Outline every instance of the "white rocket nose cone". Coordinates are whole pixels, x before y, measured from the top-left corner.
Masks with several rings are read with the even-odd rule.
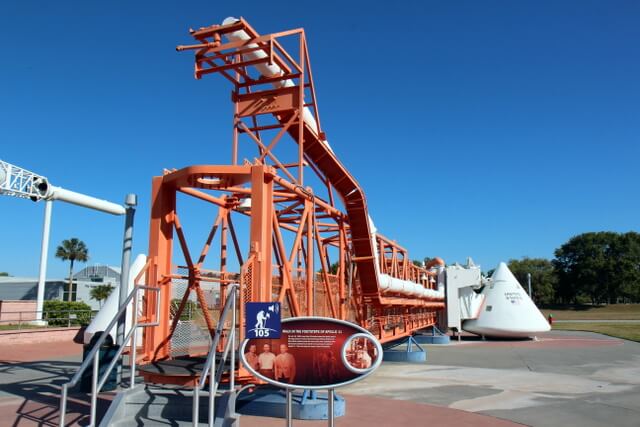
[[[498,337],[529,337],[541,332],[545,332],[550,330],[549,324],[519,283],[516,278],[503,261],[498,266],[491,277],[493,281],[483,289],[482,294],[486,296],[484,305],[478,319],[466,320],[462,326],[464,330],[482,335]]]
[[[235,23],[239,21],[239,19],[234,17],[227,17],[222,21],[222,25],[227,25]]]
[[[508,267],[506,263],[500,262],[498,266],[494,271],[491,277],[494,283],[497,282],[508,282],[512,284],[516,283],[519,287],[519,284],[516,278],[513,274]]]

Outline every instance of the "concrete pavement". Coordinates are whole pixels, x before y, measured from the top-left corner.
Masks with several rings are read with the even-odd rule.
[[[540,337],[540,341],[484,341],[468,337],[464,342],[443,346],[426,346],[429,358],[425,364],[384,363],[373,376],[338,391],[347,399],[347,416],[336,419],[337,426],[390,426],[413,425],[448,426],[513,426],[517,423],[534,426],[637,426],[640,418],[640,344],[586,332],[554,331]],[[80,364],[81,346],[69,344],[0,348],[0,427],[57,426],[59,388],[75,371]],[[71,398],[67,420],[73,425],[88,425],[88,395],[75,393]],[[245,427],[283,426],[283,419],[243,416],[240,423]],[[308,422],[296,420],[293,425],[312,427],[326,425],[326,421]],[[101,394],[100,411],[104,411],[113,395]]]
[[[539,341],[466,341],[445,346],[425,346],[429,356],[425,365],[385,363],[374,375],[345,389],[347,393],[429,403],[498,417],[533,426],[577,426],[584,427],[609,425],[637,427],[640,416],[640,344],[587,332],[554,331],[541,337]]]

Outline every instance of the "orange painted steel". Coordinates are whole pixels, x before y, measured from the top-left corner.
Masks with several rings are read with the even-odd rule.
[[[444,307],[444,301],[382,292],[379,281],[380,273],[435,289],[434,273],[412,263],[406,249],[371,229],[364,191],[327,144],[321,124],[304,30],[300,29],[260,36],[243,18],[229,25],[215,25],[190,31],[197,44],[177,47],[179,51],[195,51],[195,77],[199,79],[208,74],[220,74],[232,83],[233,131],[230,165],[199,165],[168,171],[153,180],[147,281],[151,286],[161,286],[162,318],[159,326],[145,336],[141,358],[151,361],[171,357],[171,340],[191,292],[195,292],[207,329],[212,332],[217,321],[215,315],[224,303],[226,285],[240,282],[239,320],[244,318],[244,303],[251,301],[281,301],[285,316],[318,315],[353,321],[368,329],[383,342],[406,337],[415,331],[435,324],[438,311]],[[185,196],[207,203],[218,210],[197,260],[190,255],[194,248],[182,223],[178,205]],[[203,282],[219,283],[219,301],[207,301],[201,288]],[[263,76],[255,69],[261,64],[278,65],[280,75]],[[211,253],[217,253],[218,270],[205,270],[204,265]],[[173,295],[176,280],[186,280],[187,286],[184,295]],[[226,41],[236,32],[247,34],[248,40]],[[173,314],[170,306],[172,298],[181,302]],[[220,251],[211,251],[216,236],[220,243]],[[436,258],[427,267],[443,265],[442,259]],[[181,275],[176,272],[176,264],[184,264]],[[297,47],[292,54],[284,45]],[[308,121],[309,113],[315,122],[314,128]],[[152,311],[154,300],[144,306]],[[238,332],[243,335],[243,319]],[[178,245],[173,245],[174,236],[178,237]],[[235,226],[244,221],[244,229]],[[233,251],[227,248],[232,241]]]

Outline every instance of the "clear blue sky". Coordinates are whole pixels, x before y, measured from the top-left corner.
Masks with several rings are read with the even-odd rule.
[[[217,23],[229,15],[243,16],[262,34],[303,26],[308,36],[324,129],[336,153],[364,187],[372,215],[380,231],[407,247],[414,258],[439,255],[449,262],[463,261],[468,254],[487,269],[508,258],[552,256],[555,249],[573,235],[595,230],[638,231],[640,216],[640,1],[516,1],[316,2],[312,3],[233,1],[22,1],[0,3],[0,37],[3,46],[0,73],[0,158],[48,176],[54,184],[120,202],[128,191],[140,194],[135,251],[146,252],[151,177],[168,168],[204,163],[227,164],[229,158],[231,111],[228,84],[217,75],[198,82],[192,78],[192,55],[174,52],[175,45],[191,42],[187,29]],[[0,196],[0,270],[16,275],[36,276],[44,205]],[[51,252],[62,239],[77,236],[89,245],[92,262],[119,265],[122,220],[59,203],[54,206]],[[50,276],[63,277],[68,264],[50,258]]]

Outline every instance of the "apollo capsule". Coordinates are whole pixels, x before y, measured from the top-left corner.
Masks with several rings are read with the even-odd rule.
[[[501,262],[491,277],[491,281],[481,292],[485,297],[484,304],[479,315],[476,319],[465,320],[462,325],[462,329],[469,332],[489,337],[514,338],[532,337],[540,333],[550,331],[550,326],[542,314],[504,262]]]

